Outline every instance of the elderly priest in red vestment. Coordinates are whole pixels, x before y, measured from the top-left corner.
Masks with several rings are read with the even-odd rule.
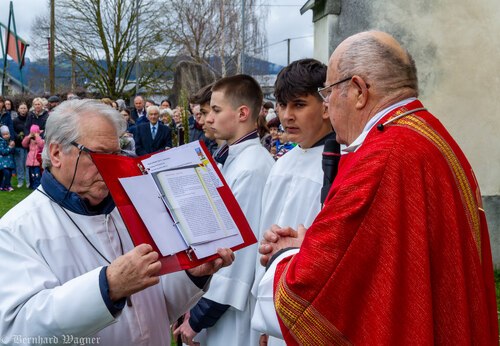
[[[487,226],[478,185],[471,167],[460,148],[443,126],[418,100],[418,85],[415,64],[408,52],[389,34],[373,31],[356,34],[348,38],[339,45],[330,58],[325,87],[319,90],[328,105],[330,118],[339,142],[345,145],[338,173],[323,208],[308,230],[273,227],[266,232],[260,246],[261,261],[269,267],[258,290],[267,290],[269,300],[258,300],[271,333],[281,334],[289,345],[338,345],[342,344],[373,345],[462,345],[466,344],[498,345],[498,325],[491,253]]]

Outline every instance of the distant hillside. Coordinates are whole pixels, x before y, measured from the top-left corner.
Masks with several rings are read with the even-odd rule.
[[[23,76],[24,84],[36,94],[42,94],[49,90],[48,67],[48,60],[42,60],[32,61],[26,58],[23,70]],[[245,73],[252,75],[276,75],[283,67],[283,66],[259,59],[251,57],[245,57]],[[71,60],[61,56],[56,58],[56,62],[55,75],[57,88],[69,88],[71,84]],[[20,80],[21,78],[17,64],[11,60],[9,60],[7,68],[8,73],[13,77]],[[226,58],[226,70],[230,76],[236,72],[236,58]],[[211,67],[220,74],[221,68],[221,62],[219,57],[212,57],[209,60]],[[88,83],[83,76],[77,72],[76,81],[77,85],[84,88]],[[169,57],[167,62],[169,66],[174,66],[177,61],[183,60],[183,57]],[[173,70],[168,75],[167,79],[173,78]],[[130,78],[131,81],[135,80],[135,73],[133,72]],[[105,66],[105,61],[100,62]],[[141,62],[143,64],[148,62]]]

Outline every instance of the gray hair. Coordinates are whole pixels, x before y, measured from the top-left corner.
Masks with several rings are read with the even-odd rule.
[[[82,119],[91,116],[98,116],[107,119],[116,128],[117,138],[126,130],[126,122],[119,112],[111,107],[97,100],[85,99],[82,100],[73,100],[65,101],[56,107],[50,115],[47,120],[45,132],[45,145],[42,154],[42,164],[44,168],[50,168],[51,166],[49,147],[53,143],[61,144],[64,152],[68,152],[71,148],[71,142],[77,142],[80,138]]]
[[[406,89],[413,91],[415,97],[418,96],[418,82],[416,65],[412,57],[408,51],[403,48],[405,56],[402,57],[400,53],[394,48],[380,42],[377,38],[372,35],[368,35],[355,41],[348,46],[339,59],[337,69],[341,77],[346,78],[354,75],[358,75],[365,79],[368,84],[373,83],[382,92],[388,94]],[[347,86],[343,85],[340,89],[345,92]]]
[[[114,102],[116,102],[118,106],[118,110],[121,111],[122,111],[122,110],[127,108],[126,105],[125,101],[122,99],[118,99]]]
[[[149,106],[146,110],[148,116],[150,112],[154,110],[155,110],[159,113],[157,114],[160,114],[160,110],[158,106],[152,105],[153,106]]]

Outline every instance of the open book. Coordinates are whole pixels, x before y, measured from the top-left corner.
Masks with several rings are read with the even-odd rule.
[[[146,243],[150,244],[161,254],[162,274],[196,266],[215,257],[218,248],[228,247],[234,250],[253,244],[256,240],[244,215],[215,163],[202,142],[193,142],[170,150],[135,158],[104,154],[92,154],[93,159],[108,187],[135,244]]]

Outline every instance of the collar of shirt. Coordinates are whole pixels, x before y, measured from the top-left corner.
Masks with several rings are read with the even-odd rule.
[[[154,126],[156,128],[156,132],[158,130],[159,126],[159,124],[157,123],[153,125],[152,123],[148,123],[150,124],[150,128],[151,132]]]
[[[227,159],[229,151],[229,146],[226,144],[224,144],[217,153],[214,159],[217,163],[224,165],[224,164]],[[233,143],[230,145],[234,145],[248,140],[257,138],[258,137],[257,130],[254,130],[245,135],[237,140]]]
[[[73,192],[69,192],[61,183],[56,180],[49,170],[45,170],[41,179],[41,184],[45,192],[51,199],[62,207],[73,212],[82,215],[93,216],[95,215],[108,214],[116,207],[110,193],[98,206],[91,206],[77,194]]]
[[[350,145],[346,147],[342,145],[341,148],[341,154],[346,154],[351,152],[355,152],[363,143],[366,137],[375,124],[386,115],[393,110],[416,100],[415,96],[403,100],[384,109],[375,114],[367,123],[364,128],[362,132]]]
[[[332,131],[322,138],[311,147],[311,148],[315,148],[316,147],[325,145],[326,141],[330,139],[336,139],[336,135],[334,131]]]

